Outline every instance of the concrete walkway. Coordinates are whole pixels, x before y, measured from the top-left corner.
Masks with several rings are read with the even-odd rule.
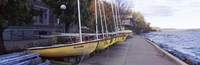
[[[142,37],[137,35],[138,36],[134,36],[121,43],[119,43],[99,53],[93,57],[91,57],[88,59],[82,62],[80,65],[175,65],[175,63],[174,63],[167,58],[162,55],[162,53],[160,53],[149,43],[143,38]]]

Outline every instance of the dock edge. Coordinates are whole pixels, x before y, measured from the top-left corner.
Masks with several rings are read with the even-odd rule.
[[[186,63],[179,59],[173,55],[164,50],[157,45],[153,42],[151,40],[147,39],[146,38],[142,36],[144,38],[145,38],[147,42],[148,42],[155,47],[158,51],[162,52],[165,56],[178,65],[190,65]]]

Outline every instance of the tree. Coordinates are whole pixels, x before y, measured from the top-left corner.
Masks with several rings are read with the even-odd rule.
[[[144,16],[139,12],[134,12],[133,11],[132,16],[134,20],[134,30],[137,34],[145,32],[149,32],[151,30],[150,25],[150,23],[145,22]]]
[[[68,27],[72,21],[73,23],[77,17],[76,16],[77,12],[76,14],[77,10],[75,9],[76,7],[76,0],[58,0],[60,1],[56,0],[42,0],[43,2],[44,3],[49,6],[51,10],[52,10],[54,15],[56,18],[56,19],[60,19],[61,22],[64,23],[65,28],[65,32],[67,32],[68,28]],[[61,10],[60,7],[62,4],[66,5],[67,9],[65,10]]]
[[[69,25],[72,23],[78,24],[78,15],[77,11],[78,13],[77,4],[77,0],[58,0],[60,1],[54,0],[43,0],[43,1],[46,5],[50,6],[51,10],[53,10],[53,12],[56,17],[56,18],[60,18],[63,23],[65,26],[65,32],[68,32]],[[93,15],[94,12],[91,10],[89,10],[89,7],[94,4],[91,3],[95,0],[80,0],[81,11],[81,15],[82,25],[86,25],[86,26],[90,27],[92,26],[92,22],[94,21],[92,21],[94,17],[93,18],[94,13]],[[63,4],[67,6],[67,9],[63,12],[61,11],[60,6]]]
[[[107,21],[108,31],[110,31],[110,32],[115,30],[113,18],[112,7],[111,9],[111,4],[107,2],[104,2],[104,5],[106,17],[107,19],[106,18]]]
[[[50,6],[53,11],[53,13],[57,16],[55,17],[59,18],[59,16],[65,25],[66,30],[68,29],[70,24],[75,22],[75,24],[78,24],[77,7],[77,0],[62,0],[58,1],[54,0],[43,0],[44,3]],[[82,26],[85,26],[93,30],[95,30],[95,24],[94,26],[95,22],[95,0],[80,0],[81,10],[81,16]],[[110,4],[106,2],[104,2],[104,6],[105,8],[107,21],[113,21],[112,20],[112,13]],[[60,7],[61,4],[63,4],[67,5],[67,10],[64,11],[64,15],[60,16],[62,12],[59,7]],[[107,25],[109,26],[111,25],[112,28],[112,24],[111,24]],[[111,22],[107,22],[109,23]],[[100,27],[99,28],[100,30]]]
[[[27,0],[0,0],[0,15],[1,13],[0,18],[0,54],[4,54],[6,52],[4,44],[3,35],[4,30],[8,28],[11,25],[23,25],[28,24],[33,22],[32,20],[32,16],[35,14],[33,9],[32,8],[32,7]]]

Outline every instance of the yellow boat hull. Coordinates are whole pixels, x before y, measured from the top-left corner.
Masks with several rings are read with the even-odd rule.
[[[63,46],[50,48],[36,49],[30,49],[30,52],[34,53],[35,52],[39,52],[42,57],[59,57],[74,56],[80,56],[86,54],[90,54],[91,53],[96,49],[98,41],[94,41],[96,42],[89,42],[78,44]]]
[[[110,46],[111,42],[112,39],[108,39],[107,38],[106,43],[108,43],[108,46],[106,47]]]
[[[125,40],[127,36],[125,35],[121,35],[123,36],[118,36],[117,38],[117,42],[121,42],[125,41]]]
[[[123,42],[126,38],[126,36],[120,36],[119,41],[119,42]]]
[[[120,42],[120,38],[122,37],[118,36],[116,38],[116,42]]]
[[[99,42],[96,50],[102,50],[106,48],[110,45],[110,41],[112,41],[110,39],[106,39],[104,40],[100,40]]]
[[[111,44],[109,45],[112,45],[116,43],[117,41],[117,37],[113,37],[111,40]]]

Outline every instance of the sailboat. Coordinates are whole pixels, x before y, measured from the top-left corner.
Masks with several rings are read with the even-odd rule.
[[[110,46],[111,41],[112,37],[109,37],[107,25],[105,13],[104,6],[103,2],[98,2],[99,10],[100,17],[101,23],[102,30],[101,28],[102,35],[102,39],[100,40],[96,50],[98,50],[96,51],[102,50]],[[102,6],[104,18],[104,21],[106,29],[106,38],[104,35],[104,29],[102,19],[101,8],[101,4]]]
[[[39,52],[42,57],[60,57],[75,56],[80,56],[92,53],[94,51],[95,51],[96,48],[99,41],[98,39],[98,35],[97,33],[99,32],[96,32],[96,35],[97,39],[91,38],[92,37],[95,35],[91,34],[82,34],[81,27],[80,9],[80,4],[79,0],[77,0],[78,8],[79,24],[79,34],[70,34],[65,33],[57,35],[52,35],[52,36],[55,41],[53,42],[58,43],[62,43],[60,44],[56,44],[51,46],[47,46],[37,47],[28,48],[28,50],[31,50],[29,51],[33,53],[35,52]],[[71,37],[76,37],[78,36],[79,35],[79,39],[75,38],[74,38],[75,40],[75,42],[73,42],[70,44],[64,44],[66,41],[65,40],[70,38],[71,40]],[[88,37],[90,38],[84,38],[82,37],[83,35]],[[84,41],[84,39],[89,39],[91,40]],[[96,0],[95,0],[95,4],[96,2]],[[96,7],[96,4],[95,5]]]
[[[79,0],[77,0],[78,7],[79,25],[79,34],[75,33],[60,33],[52,36],[53,43],[57,43],[55,44],[50,46],[46,46],[36,47],[28,48],[29,51],[33,53],[38,52],[40,53],[40,56],[45,57],[51,58],[52,57],[59,57],[76,56],[81,56],[90,54],[96,50],[102,50],[118,42],[121,42],[125,40],[128,35],[126,34],[129,33],[131,32],[129,31],[117,31],[110,33],[108,33],[108,32],[105,13],[103,3],[102,4],[104,14],[104,18],[106,29],[106,33],[104,34],[103,28],[102,30],[102,34],[98,34],[98,27],[96,24],[96,34],[91,33],[85,34],[87,33],[82,33],[81,26],[80,8],[80,4]],[[97,25],[97,9],[96,0],[95,0],[95,5],[96,23]],[[116,24],[115,26],[115,31],[116,29]],[[104,36],[105,35],[107,36]]]
[[[130,33],[132,33],[132,31],[128,30],[121,30],[123,31],[119,31],[118,33],[120,36],[118,38],[118,42],[122,42],[125,41],[125,40]]]
[[[119,24],[118,23],[121,21],[121,18],[120,18],[119,6],[118,5],[117,6],[115,6],[115,14],[117,15],[114,17],[114,11],[113,11],[113,16],[115,20],[115,23],[116,23],[116,29],[115,29],[117,33],[116,34],[117,34],[117,37],[116,37],[116,42],[122,42],[125,41],[126,37],[131,33],[133,32],[131,30],[122,30],[120,29],[120,32],[119,29],[118,29],[119,27],[118,26]],[[114,7],[112,6],[112,11]],[[113,5],[112,3],[111,5]],[[113,1],[112,1],[113,2]],[[115,18],[116,17],[116,18]]]
[[[113,37],[111,41],[110,46],[116,43],[117,43],[118,40],[117,27],[115,15],[114,13],[115,13],[114,9],[113,5],[114,7],[113,2],[113,0],[111,0],[111,6],[113,17],[114,26],[115,32],[110,33],[114,36]]]

